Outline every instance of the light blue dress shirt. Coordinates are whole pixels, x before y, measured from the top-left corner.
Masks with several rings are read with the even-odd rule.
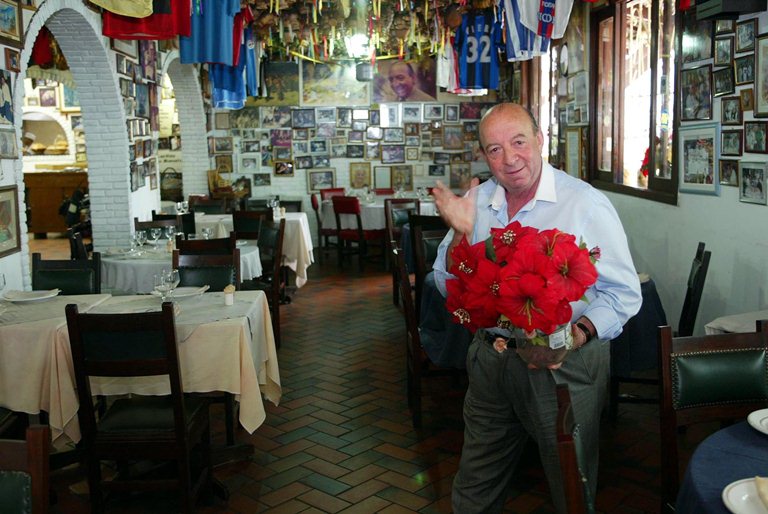
[[[584,181],[574,178],[544,162],[540,180],[535,196],[512,218],[508,218],[505,191],[493,178],[478,186],[475,223],[472,244],[488,238],[491,228],[502,228],[513,221],[542,230],[555,228],[575,236],[578,243],[582,239],[590,249],[596,246],[601,249],[601,256],[596,265],[598,280],[585,294],[588,301],[571,302],[573,313],[572,322],[584,315],[593,323],[600,339],[609,340],[619,335],[625,322],[639,311],[642,301],[640,285],[629,250],[622,224],[613,206],[603,194]],[[445,281],[453,276],[446,271],[446,252],[453,238],[452,229],[440,245],[434,267],[436,284],[441,293],[446,296]]]

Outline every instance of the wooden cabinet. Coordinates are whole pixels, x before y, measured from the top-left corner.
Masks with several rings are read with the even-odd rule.
[[[58,211],[63,201],[71,196],[77,188],[87,191],[88,187],[87,172],[62,172],[31,172],[23,174],[26,191],[26,195],[28,231],[36,235],[51,232],[66,232],[67,228],[64,218]]]

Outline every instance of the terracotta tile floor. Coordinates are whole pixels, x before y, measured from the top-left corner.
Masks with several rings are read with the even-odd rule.
[[[201,513],[302,513],[322,512],[449,513],[451,482],[459,459],[462,437],[461,405],[464,387],[447,379],[427,385],[424,401],[423,429],[414,431],[405,399],[404,324],[401,313],[391,304],[390,276],[376,268],[358,274],[350,265],[342,275],[332,259],[324,265],[312,265],[308,285],[293,294],[293,302],[283,308],[283,347],[278,354],[284,395],[279,406],[267,403],[268,419],[254,434],[238,433],[239,440],[253,444],[256,450],[252,461],[219,467],[214,474],[228,486],[231,495],[227,504],[214,500],[198,508]],[[621,404],[617,421],[603,423],[598,511],[605,513],[637,514],[658,512],[658,411],[657,406]],[[529,448],[512,488],[505,512],[541,514],[552,512],[535,448]],[[85,477],[78,466],[54,472],[53,481],[58,500],[52,512],[75,514],[88,512],[87,498],[71,492],[69,486]],[[108,504],[109,513],[164,513],[176,510],[173,497],[113,498]],[[44,257],[54,258],[52,240],[32,242],[32,246],[43,248]],[[216,441],[223,442],[223,423],[219,415],[213,432]]]

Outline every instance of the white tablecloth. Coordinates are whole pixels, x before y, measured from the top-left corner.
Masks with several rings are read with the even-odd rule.
[[[296,273],[296,286],[300,288],[307,282],[307,269],[314,261],[312,240],[307,215],[303,212],[296,213],[290,212],[285,215],[286,225],[283,246],[283,264]],[[215,215],[196,213],[195,218],[196,229],[199,234],[203,227],[213,228],[215,238],[228,237],[233,228],[232,214]]]
[[[768,320],[768,310],[763,310],[719,317],[705,325],[705,332],[707,335],[736,332],[754,332],[756,329],[756,320]]]
[[[224,306],[223,293],[207,293],[199,297],[180,299],[176,321],[180,341],[178,346],[183,387],[186,392],[228,391],[234,394],[240,403],[240,423],[251,433],[266,419],[261,395],[276,404],[282,396],[276,350],[266,296],[260,291],[241,291],[235,293],[235,306]],[[119,297],[111,298],[107,295],[82,295],[56,298],[45,302],[50,310],[50,318],[35,321],[0,324],[0,404],[12,410],[34,414],[44,411],[48,412],[54,445],[61,447],[80,440],[79,423],[77,417],[78,402],[64,311],[66,303],[78,303],[82,312],[135,312],[160,307],[160,299],[147,296]],[[93,380],[94,394],[115,393],[165,394],[169,392],[167,383],[159,384],[149,379]],[[6,302],[0,302],[0,308],[23,312],[30,304],[9,306]]]
[[[363,200],[360,201],[361,205],[361,220],[364,230],[382,230],[386,228],[386,222],[384,210],[384,198],[379,197],[372,203],[368,203]],[[336,222],[331,199],[322,202],[321,209],[322,224],[324,228],[336,228]],[[434,201],[420,201],[420,214],[425,215],[434,215],[437,213]],[[355,228],[356,226],[353,215],[342,215],[340,219],[343,228]]]
[[[171,255],[163,250],[156,252],[152,250],[148,250],[139,256],[120,255],[116,256],[103,256],[101,260],[102,290],[116,294],[132,294],[149,293],[153,291],[153,276],[171,268],[172,262]],[[247,280],[261,276],[262,272],[259,250],[255,243],[249,243],[239,247],[241,280]]]

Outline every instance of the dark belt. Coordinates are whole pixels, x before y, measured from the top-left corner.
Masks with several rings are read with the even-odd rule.
[[[485,343],[493,347],[495,340],[500,337],[507,341],[507,348],[516,348],[516,341],[513,336],[508,338],[495,333],[484,331],[482,335],[481,340]]]

